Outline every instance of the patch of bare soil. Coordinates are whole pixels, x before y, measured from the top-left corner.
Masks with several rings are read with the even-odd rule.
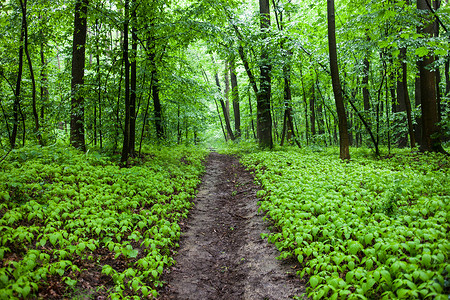
[[[161,278],[166,282],[160,296],[160,300],[177,299],[277,299],[291,299],[295,296],[303,297],[304,285],[295,275],[295,266],[292,262],[275,260],[279,253],[275,247],[260,237],[261,233],[268,232],[269,223],[263,220],[263,213],[258,213],[256,193],[258,187],[254,184],[252,175],[241,166],[236,158],[211,152],[195,204],[180,242],[179,252],[175,258],[177,263]]]

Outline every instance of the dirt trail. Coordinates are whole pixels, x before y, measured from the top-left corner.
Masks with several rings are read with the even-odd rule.
[[[212,153],[209,157],[205,174],[197,196],[195,208],[191,212],[185,231],[182,235],[178,254],[175,258],[177,264],[162,277],[167,283],[161,293],[160,300],[175,299],[277,299],[291,299],[295,296],[302,296],[305,286],[295,276],[294,265],[276,260],[279,253],[274,246],[261,239],[260,234],[267,231],[268,222],[262,220],[263,214],[258,214],[257,199],[255,195],[258,188],[254,185],[252,176],[239,164],[237,159],[229,156]]]

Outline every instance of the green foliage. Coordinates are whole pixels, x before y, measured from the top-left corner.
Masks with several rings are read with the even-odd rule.
[[[383,160],[373,160],[358,152],[353,155],[355,159],[347,163],[339,161],[334,154],[327,154],[325,150],[319,154],[306,149],[299,151],[262,152],[244,155],[242,162],[255,172],[256,180],[260,182],[266,193],[260,207],[274,222],[278,230],[266,236],[281,252],[280,258],[296,257],[301,265],[298,275],[309,278],[308,294],[314,299],[424,299],[428,298],[446,299],[449,291],[448,281],[450,244],[448,237],[449,225],[450,195],[449,158],[439,154],[399,154]]]
[[[146,147],[142,160],[133,167],[121,169],[107,158],[95,153],[83,154],[55,146],[27,148],[13,151],[0,165],[0,228],[2,233],[0,241],[0,296],[8,298],[26,298],[36,296],[40,287],[46,284],[46,280],[50,275],[59,277],[70,289],[77,285],[77,278],[86,264],[95,259],[105,275],[111,276],[115,286],[110,292],[112,298],[120,295],[130,299],[134,296],[156,296],[156,288],[162,284],[158,279],[165,267],[173,264],[171,248],[177,245],[180,234],[179,220],[185,218],[192,205],[191,200],[200,181],[199,176],[204,168],[201,162],[206,154],[204,150],[184,147],[164,148]],[[110,264],[116,260],[122,262],[127,268],[117,269],[120,264]]]

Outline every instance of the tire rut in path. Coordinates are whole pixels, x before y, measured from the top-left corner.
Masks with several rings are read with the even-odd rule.
[[[258,188],[253,182],[253,177],[239,163],[237,159],[230,156],[222,155],[213,152],[209,156],[205,174],[187,224],[186,230],[182,235],[175,264],[170,271],[164,274],[162,280],[166,282],[159,299],[196,299],[291,299],[304,293],[304,284],[295,275],[294,265],[288,262],[276,260],[279,253],[275,248],[260,237],[260,233],[267,232],[268,223],[262,219],[264,214],[258,212],[256,193]]]

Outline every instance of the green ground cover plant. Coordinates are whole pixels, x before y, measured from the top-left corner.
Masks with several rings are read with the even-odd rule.
[[[122,168],[108,158],[95,153],[83,154],[57,146],[25,148],[13,151],[0,165],[0,299],[11,299],[37,297],[41,287],[56,281],[62,282],[67,294],[72,295],[82,289],[77,279],[86,271],[96,272],[97,276],[106,276],[110,286],[104,286],[112,299],[140,299],[157,295],[156,288],[161,285],[159,278],[165,268],[173,264],[172,251],[180,236],[179,221],[186,217],[204,169],[202,162],[208,151],[192,147],[156,148],[147,148],[143,157],[135,162],[134,167]]]
[[[298,276],[309,278],[308,296],[315,299],[448,299],[450,265],[448,261],[450,250],[449,232],[450,208],[450,158],[437,154],[414,154],[403,152],[381,159],[371,158],[365,150],[354,150],[352,161],[340,161],[332,151],[290,150],[286,151],[260,152],[243,155],[242,162],[256,174],[255,180],[264,188],[257,193],[262,198],[260,209],[267,212],[267,217],[273,221],[275,231],[264,236],[281,251],[280,259],[294,257],[300,262]]]

